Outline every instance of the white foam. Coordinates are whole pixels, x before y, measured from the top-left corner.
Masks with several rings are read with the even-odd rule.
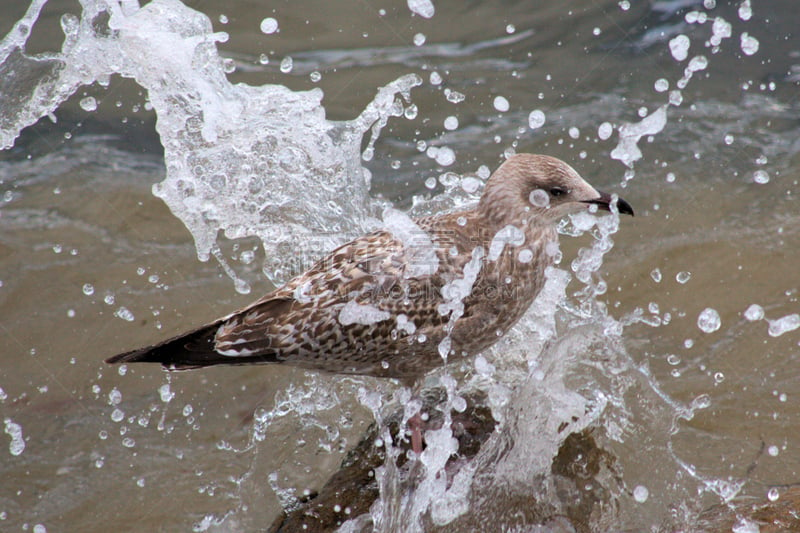
[[[525,243],[525,235],[523,231],[514,225],[507,225],[496,233],[491,242],[488,255],[489,261],[497,261],[507,245],[518,247]]]
[[[638,146],[639,140],[646,135],[654,135],[662,131],[667,122],[666,106],[661,106],[652,113],[637,123],[625,123],[619,127],[619,143],[610,154],[612,158],[620,161],[628,167],[632,167],[633,163],[642,158],[642,153]]]
[[[411,278],[431,275],[437,272],[439,267],[439,262],[434,245],[429,234],[421,228],[407,214],[392,208],[387,208],[383,214],[385,228],[396,238],[402,242],[408,264],[405,276]]]
[[[374,306],[366,304],[360,304],[353,300],[349,300],[342,308],[338,316],[338,321],[343,325],[359,324],[364,325],[369,325],[389,319],[391,316],[389,312],[381,310]]]

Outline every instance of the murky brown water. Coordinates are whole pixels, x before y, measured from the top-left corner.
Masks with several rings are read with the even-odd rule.
[[[391,120],[374,148],[372,192],[407,207],[443,169],[417,148],[417,141],[453,148],[458,158],[447,170],[473,173],[481,163],[495,169],[505,149],[546,153],[566,159],[597,187],[621,193],[636,209],[636,218],[623,220],[602,270],[610,314],[620,320],[640,309],[647,320],[626,326],[622,336],[633,368],[648,369],[652,387],[641,393],[643,406],[620,437],[603,443],[618,459],[626,488],[648,487],[647,501],[617,494],[619,527],[638,531],[663,525],[675,507],[693,512],[721,501],[725,482],[743,484],[738,494],[762,499],[799,479],[800,328],[778,334],[781,323],[747,319],[744,311],[756,303],[772,321],[800,312],[798,181],[800,177],[800,52],[793,1],[752,2],[752,18],[743,21],[739,2],[689,3],[676,14],[656,11],[643,3],[624,9],[616,2],[436,2],[433,18],[412,17],[406,3],[298,2],[268,8],[245,2],[191,4],[231,37],[219,49],[236,63],[231,82],[282,84],[296,90],[322,87],[327,118],[342,120],[355,118],[384,84],[413,71],[426,82],[412,92],[417,118]],[[215,262],[198,262],[191,235],[150,188],[165,177],[162,154],[144,92],[131,81],[113,77],[108,88],[86,87],[56,111],[57,123],[42,119],[0,156],[0,331],[2,346],[0,410],[6,429],[0,441],[0,530],[21,532],[42,524],[47,531],[186,530],[251,531],[268,524],[281,508],[280,495],[319,487],[373,417],[356,399],[359,387],[392,390],[392,383],[314,375],[290,368],[218,368],[169,376],[153,367],[128,368],[124,375],[102,363],[103,357],[160,339],[239,307],[272,287],[258,269],[263,253],[251,262],[235,262],[236,271],[252,285],[252,295],[240,295]],[[668,106],[666,127],[638,143],[643,153],[632,175],[611,155],[619,136],[600,139],[600,124],[634,123],[666,103],[689,61],[676,62],[667,43],[679,33],[692,38],[688,56],[705,55],[708,67],[694,73],[683,90],[681,106]],[[28,51],[56,50],[60,44],[59,16],[80,10],[75,2],[49,2],[38,23]],[[667,408],[674,421],[646,422],[667,405],[691,405],[697,398],[702,406],[686,421]],[[286,399],[290,416],[273,418],[263,440],[252,419]],[[25,10],[20,2],[0,1],[0,32],[5,34]],[[715,16],[731,23],[732,33],[715,52],[707,43]],[[698,327],[698,317],[706,307],[719,313],[720,328],[707,334]],[[589,238],[563,238],[564,269]],[[258,30],[262,18],[277,19],[281,31],[267,35]],[[759,40],[753,56],[742,52],[743,31]],[[697,9],[710,17],[704,24],[686,24],[687,13]],[[531,130],[528,115],[538,109],[546,115],[545,125]],[[98,98],[97,112],[83,111],[78,102],[90,94]],[[278,66],[286,55],[293,56],[293,70],[285,75]],[[444,89],[465,94],[462,103],[449,102]],[[668,92],[654,88],[658,79],[669,80]],[[457,129],[445,130],[446,118],[457,117]],[[258,241],[244,239],[238,249],[254,248]],[[414,46],[415,34],[424,34],[425,45]],[[20,427],[25,450],[13,436]],[[430,83],[433,71],[444,81]],[[568,295],[581,288],[573,280]]]

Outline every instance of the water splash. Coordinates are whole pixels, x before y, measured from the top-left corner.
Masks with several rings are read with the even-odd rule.
[[[327,121],[320,89],[297,93],[279,85],[253,86],[229,83],[215,43],[227,41],[227,34],[213,32],[209,18],[176,0],[155,0],[140,8],[134,3],[81,0],[82,14],[61,17],[65,39],[60,53],[28,56],[23,48],[43,2],[36,2],[0,45],[0,73],[18,72],[2,90],[14,104],[0,109],[0,147],[10,147],[22,129],[53,112],[79,88],[96,82],[106,87],[112,74],[131,78],[148,91],[148,102],[156,112],[167,172],[165,180],[153,186],[153,194],[163,199],[194,236],[198,258],[205,261],[214,256],[234,281],[237,291],[247,293],[250,288],[227,262],[219,246],[220,233],[229,239],[257,236],[265,251],[264,273],[276,282],[285,280],[295,262],[307,263],[308,258],[376,225],[376,204],[369,195],[369,174],[359,165],[362,135],[372,127],[366,159],[382,127],[391,116],[402,116],[410,89],[422,82],[416,75],[406,75],[379,90],[375,98],[359,116],[348,122]],[[297,250],[295,243],[313,241],[312,251]]]

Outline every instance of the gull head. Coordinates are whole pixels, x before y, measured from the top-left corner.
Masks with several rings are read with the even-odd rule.
[[[504,162],[489,179],[479,205],[479,209],[490,218],[500,221],[514,219],[531,218],[545,222],[554,223],[566,215],[594,208],[609,211],[615,209],[621,214],[634,215],[633,209],[627,201],[596,189],[587,182],[569,165],[559,159],[550,156],[533,154],[516,154]]]

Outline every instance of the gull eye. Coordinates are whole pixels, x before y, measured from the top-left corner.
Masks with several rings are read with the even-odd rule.
[[[567,189],[560,187],[553,187],[549,189],[549,191],[550,195],[554,197],[560,197],[560,196],[568,194],[569,191]]]

